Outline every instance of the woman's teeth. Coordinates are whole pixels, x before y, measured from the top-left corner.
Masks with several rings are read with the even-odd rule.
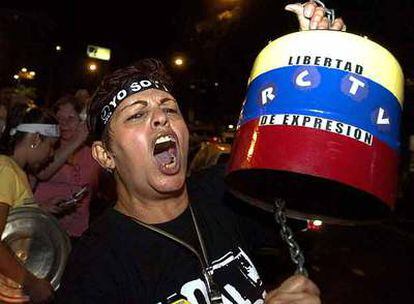
[[[155,145],[164,143],[170,141],[174,142],[175,144],[175,140],[173,136],[169,135],[165,136],[162,136],[157,139],[155,143]]]
[[[154,149],[153,153],[156,160],[159,165],[162,168],[166,170],[174,170],[178,164],[176,138],[172,135],[164,135],[157,138],[154,144]]]

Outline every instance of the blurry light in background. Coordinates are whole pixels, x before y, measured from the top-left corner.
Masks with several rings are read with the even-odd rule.
[[[31,80],[35,78],[36,74],[36,72],[34,71],[27,71],[29,70],[25,67],[23,67],[13,76],[15,80],[20,79]]]
[[[57,49],[55,50],[59,52],[63,49],[62,48],[60,45],[56,45],[55,49]]]
[[[221,0],[220,2],[224,4],[230,4],[234,5],[239,3],[241,1],[239,0]]]
[[[320,220],[314,219],[316,220],[308,220],[307,223],[307,229],[311,231],[320,231],[322,228],[323,224],[324,223]]]
[[[97,65],[94,63],[89,63],[88,66],[88,70],[92,72],[95,72],[97,69]]]
[[[234,13],[230,10],[227,10],[223,12],[219,14],[218,15],[217,17],[220,21],[232,19],[234,17]]]
[[[180,67],[184,66],[185,62],[184,58],[182,56],[178,56],[173,58],[173,62],[175,66]]]
[[[179,66],[183,65],[184,62],[182,58],[177,58],[177,60],[176,58],[174,62],[175,64],[175,65]]]
[[[324,223],[320,220],[313,220],[313,224],[316,226],[320,226]]]
[[[233,129],[234,127],[234,125],[230,124],[228,125],[228,129]]]

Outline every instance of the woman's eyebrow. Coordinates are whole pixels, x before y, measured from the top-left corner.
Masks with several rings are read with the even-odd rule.
[[[135,105],[140,104],[144,106],[147,106],[148,104],[148,102],[144,100],[137,100],[121,108],[120,111],[121,112],[130,107]]]
[[[160,104],[163,104],[169,101],[171,101],[175,103],[177,103],[177,102],[174,98],[168,97],[164,97],[166,98],[162,98],[160,101]]]

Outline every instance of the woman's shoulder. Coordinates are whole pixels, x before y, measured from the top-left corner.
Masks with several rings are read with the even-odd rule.
[[[25,175],[24,171],[20,168],[18,164],[10,157],[9,156],[0,154],[0,173],[4,174],[8,173],[7,174],[21,175]]]
[[[110,294],[116,285],[115,283],[117,276],[121,275],[118,265],[118,259],[110,239],[112,238],[106,233],[112,229],[106,226],[111,226],[111,221],[106,218],[98,222],[87,230],[76,243],[71,252],[58,290],[56,303],[87,303],[89,299],[100,299],[98,303],[102,303],[101,299],[103,294]]]
[[[100,168],[99,164],[95,161],[93,157],[92,158],[91,147],[88,145],[84,145],[78,149],[75,153],[74,156],[76,160],[76,162],[83,164],[88,164],[88,166],[92,166],[94,169],[99,168]]]
[[[14,166],[16,164],[12,158],[6,155],[2,154],[0,154],[0,166]]]
[[[77,270],[94,267],[103,263],[108,263],[113,260],[112,253],[113,253],[111,249],[113,246],[115,224],[111,215],[106,212],[89,227],[75,244],[72,249],[68,263],[68,269],[77,274]]]
[[[128,225],[118,212],[109,207],[103,214],[92,222],[87,230],[83,234],[74,248],[72,254],[86,257],[89,255],[93,255],[101,252],[102,248],[106,248],[108,253],[110,248],[119,246],[119,242],[120,236],[118,236],[128,229],[124,227]]]
[[[86,158],[84,157],[92,158],[91,151],[91,147],[88,145],[82,145],[82,146],[78,148],[74,154],[75,156],[79,158],[79,157]]]

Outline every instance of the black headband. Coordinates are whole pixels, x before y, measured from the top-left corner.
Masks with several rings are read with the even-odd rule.
[[[129,96],[152,88],[164,91],[169,93],[169,91],[166,85],[159,81],[143,78],[145,79],[134,79],[130,80],[123,85],[118,91],[118,92],[114,94],[112,98],[103,103],[100,113],[100,116],[97,122],[97,129],[102,130],[104,129],[105,125],[107,125],[116,108],[123,100]]]

